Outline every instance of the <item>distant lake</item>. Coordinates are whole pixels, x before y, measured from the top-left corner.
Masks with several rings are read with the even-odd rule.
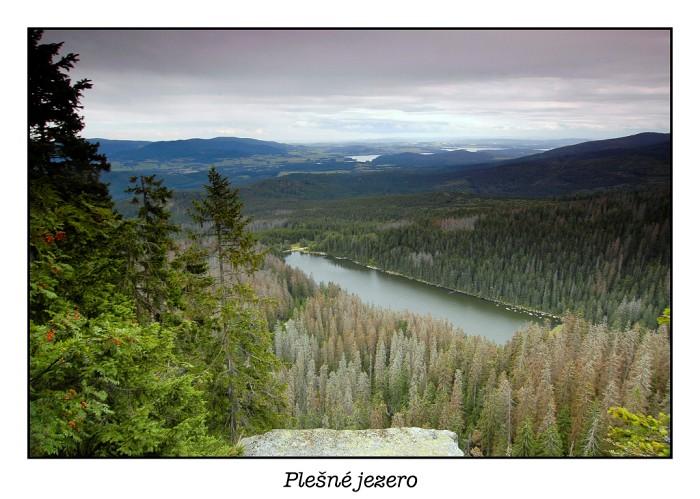
[[[430,315],[434,318],[445,320],[460,328],[467,334],[480,335],[493,341],[502,344],[509,340],[517,330],[526,327],[529,322],[541,322],[541,319],[524,312],[511,310],[492,302],[399,276],[364,267],[349,261],[325,256],[292,252],[285,257],[286,264],[301,270],[319,283],[334,283],[348,292],[357,295],[364,303],[397,311],[407,310],[412,313]]]
[[[356,156],[348,156],[347,158],[351,159],[357,162],[370,162],[380,156],[381,155],[360,155]]]
[[[447,148],[442,149],[449,152],[460,150],[465,150],[469,152],[490,151],[504,150],[504,148],[495,147],[477,146],[463,146],[465,147]]]

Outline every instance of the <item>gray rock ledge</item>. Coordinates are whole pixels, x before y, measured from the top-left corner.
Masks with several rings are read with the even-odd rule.
[[[241,441],[245,449],[244,456],[267,456],[326,457],[342,457],[405,456],[418,457],[441,456],[465,456],[458,446],[456,433],[446,430],[441,430],[414,428],[389,428],[387,429],[348,430],[313,429],[301,430],[277,429],[261,435],[245,438]]]

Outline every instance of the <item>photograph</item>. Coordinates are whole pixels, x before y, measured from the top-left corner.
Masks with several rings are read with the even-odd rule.
[[[27,411],[26,456],[30,465],[79,459],[86,464],[102,459],[219,465],[274,466],[274,491],[350,493],[373,489],[396,493],[427,492],[417,463],[476,470],[510,465],[558,466],[564,463],[673,460],[672,413],[672,29],[668,27],[594,28],[27,28]],[[337,466],[359,457],[362,469]]]

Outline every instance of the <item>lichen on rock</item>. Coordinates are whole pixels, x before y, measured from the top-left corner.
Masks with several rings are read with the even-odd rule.
[[[388,428],[386,429],[352,430],[341,430],[319,429],[297,430],[277,429],[261,435],[244,438],[241,442],[245,448],[244,456],[349,457],[373,457],[377,456],[392,457],[406,456],[415,457],[446,456],[465,456],[458,446],[456,433],[450,431],[418,428]]]

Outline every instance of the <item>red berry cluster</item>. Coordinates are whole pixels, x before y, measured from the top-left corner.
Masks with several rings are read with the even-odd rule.
[[[55,241],[61,241],[65,239],[66,239],[67,235],[65,231],[59,231],[54,234],[48,233],[44,235],[44,240],[46,244],[50,244]]]

